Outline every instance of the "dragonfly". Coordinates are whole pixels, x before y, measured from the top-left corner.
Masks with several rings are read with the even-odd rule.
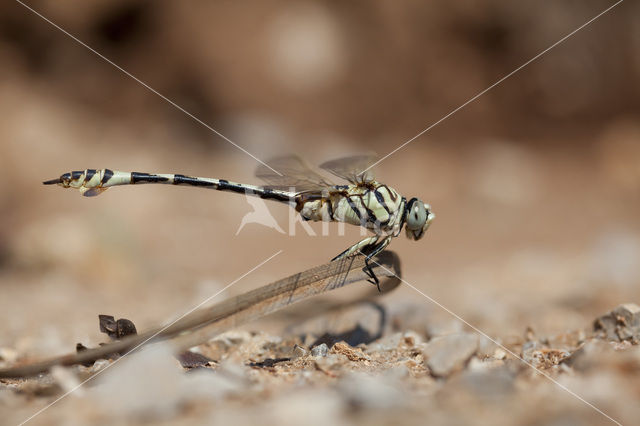
[[[58,178],[42,182],[46,185],[56,184],[65,188],[76,188],[85,196],[96,196],[113,186],[125,185],[154,184],[184,185],[238,193],[289,204],[300,214],[303,220],[341,222],[366,228],[373,234],[354,244],[333,258],[333,262],[355,255],[365,255],[365,271],[370,277],[369,281],[380,289],[379,282],[370,265],[371,259],[386,248],[394,237],[398,237],[404,227],[407,238],[418,241],[423,237],[435,217],[430,206],[416,197],[408,199],[391,187],[376,180],[368,166],[376,161],[374,155],[357,155],[325,162],[317,167],[345,180],[347,184],[336,184],[316,172],[301,157],[289,156],[276,158],[258,167],[255,174],[267,185],[255,185],[232,182],[224,179],[197,177],[180,174],[168,174],[116,171],[109,169],[89,169],[64,173]]]

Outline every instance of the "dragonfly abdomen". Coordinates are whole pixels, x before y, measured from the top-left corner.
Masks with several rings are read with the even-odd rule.
[[[95,196],[112,186],[144,184],[157,184],[184,185],[208,188],[223,191],[239,193],[288,203],[294,199],[295,194],[280,190],[245,184],[237,183],[222,179],[195,177],[179,174],[154,174],[139,172],[129,172],[115,171],[108,169],[87,169],[83,171],[74,171],[63,174],[57,179],[47,181],[43,184],[56,184],[77,189],[85,196]]]

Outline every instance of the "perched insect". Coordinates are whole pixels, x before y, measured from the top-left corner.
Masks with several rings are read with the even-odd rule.
[[[404,225],[407,238],[414,240],[422,238],[435,216],[429,205],[416,198],[408,200],[392,188],[375,180],[369,171],[362,173],[375,159],[371,156],[362,155],[329,161],[318,167],[350,182],[346,185],[335,185],[308,167],[300,158],[293,156],[278,158],[269,162],[269,167],[262,165],[256,170],[256,175],[268,184],[263,186],[236,183],[221,179],[194,177],[177,174],[156,174],[90,169],[66,173],[56,179],[42,182],[46,185],[52,184],[79,189],[84,196],[98,195],[111,186],[150,183],[187,185],[246,194],[292,204],[304,220],[319,221],[337,221],[365,227],[375,234],[365,238],[338,255],[333,260],[359,254],[366,255],[366,269],[374,283],[379,287],[379,281],[368,264],[371,258],[386,248],[392,238],[398,236]]]

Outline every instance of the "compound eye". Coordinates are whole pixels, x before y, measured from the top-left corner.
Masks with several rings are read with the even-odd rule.
[[[427,213],[424,204],[418,200],[410,205],[410,210],[407,215],[406,222],[407,220],[407,228],[411,230],[417,230],[422,229],[427,219]]]

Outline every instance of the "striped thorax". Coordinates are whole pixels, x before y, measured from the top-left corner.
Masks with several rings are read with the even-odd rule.
[[[385,185],[374,181],[364,185],[353,185],[335,186],[321,194],[309,193],[300,194],[296,200],[296,209],[304,219],[315,221],[337,221],[367,228],[379,235],[397,236],[400,231],[402,214],[407,201],[394,190]]]

